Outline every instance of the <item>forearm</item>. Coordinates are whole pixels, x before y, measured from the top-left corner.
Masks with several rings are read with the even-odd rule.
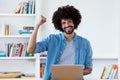
[[[85,68],[83,71],[83,75],[87,75],[91,73],[92,71],[92,69],[90,68]]]
[[[35,27],[29,40],[27,51],[27,52],[32,53],[34,52],[36,44],[37,34],[39,27],[39,25],[35,25],[37,26]]]
[[[36,42],[37,34],[39,28],[42,24],[46,22],[46,18],[42,16],[41,15],[41,19],[37,24],[33,31],[31,36],[29,40],[27,51],[27,52],[32,53],[34,52],[36,46]]]

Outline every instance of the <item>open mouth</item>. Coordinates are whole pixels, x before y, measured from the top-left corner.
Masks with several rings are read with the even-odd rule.
[[[64,28],[65,33],[69,34],[73,32],[73,27],[71,26]]]

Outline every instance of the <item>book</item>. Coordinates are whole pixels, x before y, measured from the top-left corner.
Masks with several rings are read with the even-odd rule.
[[[31,34],[33,30],[19,30],[19,34]]]
[[[6,57],[6,54],[1,52],[0,53],[0,57]]]
[[[12,43],[12,47],[11,45],[9,56],[12,57],[14,56],[14,43]]]
[[[34,30],[34,27],[32,26],[23,26],[23,30]]]
[[[21,13],[25,14],[28,14],[28,3],[27,2],[23,2],[23,12]]]
[[[22,14],[24,9],[24,1],[21,2],[20,14]]]
[[[22,6],[22,2],[19,2],[15,10],[14,9],[14,13],[19,14]]]
[[[101,79],[105,79],[106,71],[107,71],[107,67],[105,65],[102,73],[101,78]]]
[[[33,7],[32,9],[33,5],[33,1],[31,0],[28,1],[29,5],[29,8],[28,13],[31,14],[32,14],[32,11]]]
[[[44,75],[45,63],[40,63],[40,77],[42,78]]]
[[[32,3],[32,14],[35,14],[35,0],[33,0]]]
[[[107,65],[107,69],[108,67],[107,72],[105,78],[105,79],[109,79],[112,69],[112,65]]]
[[[114,64],[111,72],[110,79],[114,79],[114,77],[115,77],[118,70],[118,65]]]
[[[21,43],[19,43],[19,48],[18,49],[17,56],[21,56],[23,47],[23,44]]]
[[[5,35],[10,35],[10,27],[11,25],[10,24],[6,24],[5,27]]]

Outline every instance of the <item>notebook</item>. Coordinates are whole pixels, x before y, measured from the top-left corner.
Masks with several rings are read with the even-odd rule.
[[[52,80],[82,80],[83,76],[83,65],[52,65]]]

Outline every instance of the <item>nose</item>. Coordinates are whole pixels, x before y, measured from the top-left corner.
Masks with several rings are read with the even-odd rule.
[[[66,22],[65,26],[69,26],[70,25],[69,22]]]

